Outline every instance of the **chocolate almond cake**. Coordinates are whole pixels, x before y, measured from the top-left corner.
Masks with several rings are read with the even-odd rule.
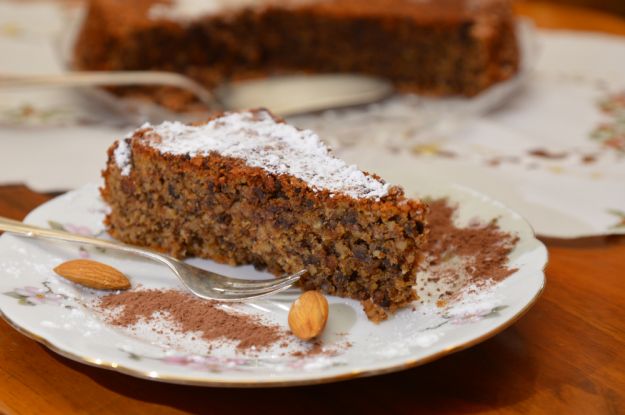
[[[74,65],[77,69],[96,70],[144,70],[155,69],[182,72],[211,88],[227,79],[254,77],[275,73],[296,72],[359,73],[388,78],[401,90],[434,95],[474,95],[494,84],[512,77],[518,70],[519,58],[514,19],[509,0],[90,0],[86,19],[76,45]],[[179,91],[177,97],[171,90],[159,89],[152,95],[168,106],[184,105],[184,94]]]
[[[425,221],[427,206],[419,201],[406,198],[401,188],[387,184],[379,177],[361,171],[334,157],[313,131],[296,129],[264,110],[219,114],[202,125],[186,125],[176,122],[165,122],[156,126],[146,125],[115,143],[110,149],[101,195],[111,209],[105,220],[108,230],[113,237],[128,243],[152,248],[178,257],[197,256],[231,264],[252,264],[278,275],[305,269],[309,272],[301,280],[303,289],[320,289],[329,294],[361,300],[370,319],[377,321],[414,300],[416,273],[427,232]]]

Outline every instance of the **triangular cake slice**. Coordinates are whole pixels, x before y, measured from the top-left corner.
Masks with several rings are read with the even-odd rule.
[[[128,243],[153,248],[178,257],[196,256],[230,264],[253,264],[278,275],[305,269],[309,272],[300,280],[303,289],[319,289],[329,294],[361,300],[369,318],[377,322],[416,299],[414,287],[421,249],[425,242],[427,206],[420,201],[406,198],[401,188],[387,184],[377,176],[363,172],[335,157],[314,132],[298,129],[273,116],[269,111],[261,109],[241,112],[223,113],[200,125],[187,125],[176,122],[165,122],[157,126],[145,125],[110,147],[101,195],[111,209],[105,220],[108,230],[113,237]]]

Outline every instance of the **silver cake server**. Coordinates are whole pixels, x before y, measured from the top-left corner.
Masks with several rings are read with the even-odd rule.
[[[347,106],[363,104],[378,101],[391,95],[394,90],[392,84],[385,80],[368,76],[349,74],[287,75],[267,78],[226,83],[211,91],[189,78],[178,73],[157,71],[76,71],[56,74],[0,74],[0,88],[37,87],[70,87],[103,86],[158,85],[174,86],[190,91],[212,110],[237,110],[264,107],[281,116],[285,116]]]

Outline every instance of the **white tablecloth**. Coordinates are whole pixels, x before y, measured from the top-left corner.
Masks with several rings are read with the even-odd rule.
[[[539,234],[557,237],[575,237],[625,232],[625,38],[589,33],[538,31],[540,51],[534,70],[521,88],[498,109],[479,117],[456,115],[445,117],[444,111],[433,111],[413,97],[401,97],[367,107],[291,118],[299,126],[314,129],[335,146],[339,155],[406,187],[408,193],[419,192],[410,183],[415,175],[436,177],[468,186],[502,201],[526,217]],[[0,184],[24,183],[39,191],[71,189],[99,179],[109,145],[131,128],[108,107],[77,90],[0,90]],[[2,2],[0,11],[0,72],[47,73],[63,71],[59,39],[75,14],[54,3],[38,2],[34,3]]]

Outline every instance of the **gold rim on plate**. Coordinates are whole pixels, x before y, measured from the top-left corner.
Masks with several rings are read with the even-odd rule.
[[[489,332],[472,340],[449,347],[444,350],[420,359],[409,359],[399,364],[380,369],[362,370],[356,370],[345,374],[301,380],[283,381],[274,381],[236,382],[205,378],[201,379],[181,376],[161,376],[157,372],[136,370],[115,362],[108,362],[98,358],[83,356],[64,350],[43,337],[23,328],[9,318],[0,309],[0,316],[13,328],[20,333],[40,343],[49,349],[62,356],[74,361],[92,366],[123,373],[135,377],[148,380],[154,380],[167,383],[200,386],[207,386],[239,388],[299,386],[321,384],[342,381],[362,377],[366,377],[396,372],[416,367],[434,361],[451,354],[461,351],[484,341],[505,330],[513,324],[531,308],[542,294],[545,286],[546,278],[543,278],[543,282],[540,288],[526,305],[507,321]]]
[[[20,333],[40,343],[49,349],[62,356],[74,361],[92,366],[122,373],[143,379],[175,384],[218,387],[245,388],[260,388],[312,385],[328,383],[395,372],[419,366],[471,347],[488,339],[508,328],[522,317],[536,302],[543,292],[546,284],[545,269],[547,265],[549,253],[544,244],[538,239],[532,226],[520,215],[516,214],[527,227],[532,240],[536,245],[535,249],[541,249],[544,253],[544,263],[541,270],[542,274],[542,280],[540,286],[529,300],[521,309],[508,319],[490,331],[468,341],[450,346],[440,351],[419,359],[407,359],[400,363],[380,368],[360,370],[354,370],[337,375],[315,377],[306,379],[289,380],[228,381],[217,378],[199,377],[188,377],[181,375],[162,375],[155,371],[145,371],[134,369],[119,363],[107,361],[95,357],[80,355],[66,350],[44,337],[24,328],[12,320],[0,308],[0,316],[12,327]],[[499,202],[500,207],[510,212],[515,212]],[[45,203],[28,214],[31,214],[49,203]]]

